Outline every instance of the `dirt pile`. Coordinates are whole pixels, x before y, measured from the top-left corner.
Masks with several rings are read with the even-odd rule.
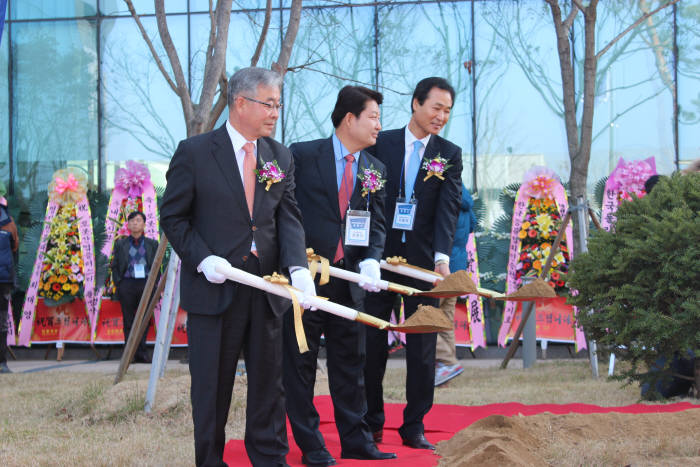
[[[449,440],[438,443],[436,452],[442,457],[439,466],[466,466],[470,465],[489,466],[513,465],[520,466],[547,466],[555,459],[563,465],[590,465],[594,464],[617,465],[700,465],[700,455],[693,440],[700,431],[700,408],[673,413],[626,414],[620,413],[555,415],[548,413],[531,416],[506,417],[498,415],[485,418],[459,432]]]
[[[553,298],[557,296],[553,288],[540,278],[536,278],[536,279],[520,288],[513,293],[503,297],[507,300],[524,300],[526,301],[535,298]]]
[[[454,324],[446,316],[444,312],[438,308],[425,305],[418,305],[417,311],[403,323],[392,327],[403,332],[411,333],[434,332],[453,329]]]
[[[465,270],[460,270],[447,276],[441,281],[430,291],[422,294],[434,297],[454,297],[469,294],[477,294],[477,289],[473,281],[469,277]]]

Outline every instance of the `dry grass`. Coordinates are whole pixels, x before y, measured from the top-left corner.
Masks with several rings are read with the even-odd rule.
[[[148,372],[130,372],[122,383],[112,386],[113,374],[102,375],[91,373],[55,372],[2,375],[0,397],[0,466],[55,465],[77,466],[86,465],[192,465],[193,456],[191,409],[189,398],[189,374],[181,372],[169,372],[160,383],[153,413],[148,415],[142,411],[148,378]],[[586,361],[581,360],[542,364],[530,370],[467,368],[464,374],[436,391],[435,403],[470,405],[514,401],[531,404],[553,402],[579,402],[603,405],[623,405],[638,402],[638,388],[621,388],[619,382],[593,381]],[[243,438],[245,412],[245,378],[237,378],[235,392],[227,429],[227,438]],[[385,388],[387,401],[403,402],[405,370],[387,370]],[[588,446],[592,465],[604,459],[611,446]],[[674,449],[682,456],[686,445],[697,452],[698,445],[681,440],[674,446],[656,446],[656,450]],[[553,453],[552,464],[568,465],[572,459],[567,452]],[[316,394],[328,394],[325,374],[319,372]]]

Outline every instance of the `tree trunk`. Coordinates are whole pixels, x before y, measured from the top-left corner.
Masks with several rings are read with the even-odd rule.
[[[695,357],[694,362],[694,376],[695,382],[694,380],[695,390],[695,397],[699,399],[700,399],[700,357]]]

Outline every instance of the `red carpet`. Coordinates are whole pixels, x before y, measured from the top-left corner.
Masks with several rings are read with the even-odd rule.
[[[477,406],[435,405],[424,420],[426,438],[433,443],[450,438],[457,432],[478,420],[491,415],[533,415],[545,412],[556,414],[579,413],[604,413],[609,412],[632,413],[674,412],[700,407],[686,402],[673,404],[655,405],[638,404],[619,407],[603,407],[586,404],[548,404],[528,405],[512,402]],[[387,422],[384,431],[384,442],[378,446],[383,451],[396,452],[398,456],[396,460],[374,462],[340,459],[340,444],[334,421],[330,396],[317,396],[314,401],[321,418],[321,430],[330,453],[336,458],[338,465],[384,466],[388,467],[393,465],[428,466],[435,466],[440,458],[430,451],[409,449],[401,445],[401,440],[397,430],[402,422],[403,404],[385,404]],[[230,466],[250,465],[242,440],[231,440],[226,445],[224,459]],[[290,450],[286,461],[292,466],[300,466],[301,452],[294,443],[290,428],[288,427]]]

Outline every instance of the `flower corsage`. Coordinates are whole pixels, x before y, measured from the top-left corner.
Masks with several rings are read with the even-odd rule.
[[[260,169],[256,169],[255,172],[260,183],[266,183],[265,191],[269,191],[272,184],[277,183],[283,180],[287,175],[280,169],[276,160],[265,163]]]
[[[365,197],[369,193],[374,193],[378,190],[380,190],[384,187],[386,180],[381,177],[381,173],[372,166],[371,164],[369,168],[364,168],[357,176],[361,183],[361,189],[362,197]]]
[[[447,160],[443,158],[439,154],[432,159],[424,161],[422,167],[427,173],[423,180],[424,182],[431,178],[429,177],[435,176],[444,182],[443,172],[451,166],[447,164]]]

